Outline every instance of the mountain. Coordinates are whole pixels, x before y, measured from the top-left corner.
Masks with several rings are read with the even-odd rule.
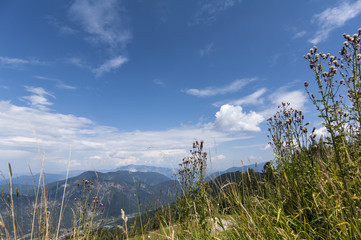
[[[121,213],[121,209],[125,210],[126,215],[130,217],[149,210],[153,210],[170,203],[174,201],[179,191],[179,186],[176,182],[165,176],[159,173],[151,172],[135,172],[119,170],[118,171],[104,173],[92,171],[88,171],[74,177],[69,178],[66,185],[65,180],[49,183],[45,186],[48,206],[48,210],[54,222],[58,219],[64,188],[66,186],[66,191],[62,227],[68,228],[73,226],[73,212],[93,211],[105,218],[109,219],[118,218]],[[14,200],[18,212],[23,214],[19,217],[23,220],[24,225],[22,227],[24,232],[28,232],[32,219],[30,218],[32,210],[32,206],[35,201],[35,196],[33,188],[28,188],[30,189],[25,196],[21,190],[19,195],[14,194]],[[3,217],[9,214],[8,207],[6,199],[8,195],[5,195],[0,203],[0,213]],[[96,198],[98,203],[93,202]]]
[[[12,179],[13,184],[19,185],[17,184],[24,185],[33,186],[35,182],[35,185],[38,185],[40,174],[36,174],[32,176],[28,175],[24,175],[16,177],[12,177]],[[49,183],[57,181],[65,178],[65,176],[63,176],[60,174],[44,174],[45,176],[45,182]],[[5,180],[0,180],[0,185],[4,185],[8,183],[9,183],[9,179],[3,179]]]
[[[209,173],[207,178],[208,180],[213,179],[223,174],[228,173],[237,172],[237,171],[241,172],[245,172],[249,169],[253,169],[256,173],[257,172],[261,173],[266,162],[262,162],[262,163],[253,164],[249,165],[246,165],[242,167],[236,167],[228,168],[227,170],[214,172],[215,173]]]
[[[116,170],[125,170],[131,172],[153,172],[162,174],[170,178],[173,178],[174,176],[175,171],[169,168],[162,167],[158,167],[142,165],[137,165],[131,164],[133,165],[122,166],[117,168]]]

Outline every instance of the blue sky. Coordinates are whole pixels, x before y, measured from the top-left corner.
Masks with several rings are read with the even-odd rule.
[[[39,171],[42,158],[47,172],[65,171],[70,152],[72,169],[113,169],[118,166],[130,164],[143,164],[176,168],[182,157],[188,154],[194,140],[204,139],[206,148],[211,157],[213,169],[224,169],[234,166],[266,161],[272,159],[272,151],[268,146],[266,119],[277,110],[277,105],[288,100],[294,107],[303,109],[314,126],[321,129],[321,125],[304,91],[303,81],[312,82],[313,76],[303,55],[316,44],[323,51],[336,54],[342,45],[344,32],[354,34],[361,25],[361,1],[310,0],[300,1],[290,1],[210,0],[206,1],[126,0],[22,1],[0,1],[0,172],[7,175],[7,162],[11,163],[15,172]]]

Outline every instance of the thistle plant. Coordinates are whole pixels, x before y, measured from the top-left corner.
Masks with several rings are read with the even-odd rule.
[[[346,188],[348,188],[347,178],[352,174],[358,171],[361,162],[358,156],[361,150],[360,140],[361,112],[361,54],[360,45],[361,27],[357,33],[352,36],[343,33],[345,40],[338,56],[333,56],[328,53],[326,54],[318,51],[317,47],[311,48],[309,53],[303,57],[307,59],[316,79],[317,93],[312,93],[309,87],[311,83],[305,82],[306,91],[317,109],[329,134],[326,138],[326,143],[332,146],[335,157],[332,159],[335,164],[331,164],[341,177]]]
[[[74,238],[81,236],[86,236],[90,234],[93,230],[95,226],[94,227],[94,222],[95,218],[101,215],[104,211],[104,206],[98,196],[96,186],[94,186],[93,182],[85,179],[77,185],[78,191],[74,200],[75,209],[72,209],[73,213],[74,220],[73,235]]]
[[[208,209],[208,197],[207,199],[208,184],[205,178],[207,163],[207,153],[203,151],[204,142],[203,139],[200,143],[197,141],[193,142],[193,149],[190,151],[191,155],[182,159],[182,161],[179,165],[180,167],[178,171],[177,177],[181,185],[182,194],[177,201],[179,220],[186,229],[188,220],[195,219],[204,231],[207,227],[207,221],[206,221]]]

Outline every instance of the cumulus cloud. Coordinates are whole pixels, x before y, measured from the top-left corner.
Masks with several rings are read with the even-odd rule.
[[[361,13],[361,0],[358,0],[353,2],[347,1],[341,1],[340,4],[332,8],[328,8],[313,17],[313,23],[317,23],[318,27],[319,27],[313,38],[309,40],[312,44],[317,44],[327,39],[330,32],[337,28],[341,27],[349,20],[354,18]]]
[[[252,111],[248,113],[244,112],[242,106],[235,106],[226,104],[222,106],[215,116],[216,118],[215,125],[221,129],[227,131],[242,131],[257,132],[261,130],[259,124],[264,121],[264,117],[262,115]]]
[[[303,91],[299,90],[291,91],[287,91],[283,89],[280,90],[275,92],[276,93],[271,94],[269,98],[274,105],[277,106],[281,104],[283,102],[289,102],[291,107],[295,109],[302,109],[304,106],[307,100],[307,98]]]
[[[257,79],[256,78],[253,78],[249,79],[241,79],[233,81],[231,84],[225,86],[219,87],[209,87],[202,89],[189,89],[183,90],[187,93],[198,97],[207,97],[211,96],[222,95],[228,93],[237,92],[250,82],[251,82]]]
[[[128,61],[127,57],[119,56],[118,57],[111,59],[107,61],[101,65],[99,67],[92,70],[96,75],[98,77],[106,73],[121,67],[124,63]]]
[[[194,139],[202,139],[209,144],[215,141],[219,144],[232,141],[249,138],[250,136],[246,131],[258,130],[255,125],[251,126],[240,123],[243,121],[248,122],[248,118],[254,125],[254,118],[252,113],[243,113],[240,109],[241,116],[231,116],[233,127],[226,121],[226,114],[230,114],[222,108],[215,123],[199,124],[191,126],[176,127],[162,131],[120,131],[116,128],[99,125],[89,119],[69,114],[54,113],[47,108],[52,104],[45,98],[52,95],[41,88],[27,87],[28,91],[41,98],[25,97],[29,103],[28,107],[14,105],[8,101],[0,101],[0,126],[8,126],[2,129],[0,136],[0,154],[5,153],[1,156],[8,156],[7,160],[11,162],[15,170],[27,171],[25,166],[29,165],[34,172],[40,168],[39,164],[37,144],[39,144],[41,151],[45,153],[46,171],[56,171],[65,170],[67,166],[67,160],[70,145],[72,153],[72,161],[79,164],[79,167],[72,165],[73,168],[89,169],[100,169],[107,168],[111,169],[117,166],[131,163],[140,164],[150,163],[154,165],[172,167],[176,167],[181,158],[186,155]],[[232,134],[218,127],[231,128]],[[0,170],[6,171],[5,166],[0,166]],[[32,129],[37,134],[35,139]],[[239,121],[235,122],[236,117]]]
[[[125,12],[119,5],[119,1],[113,0],[104,1],[100,0],[75,0],[70,7],[69,12],[70,17],[81,26],[84,32],[88,34],[87,39],[95,43],[105,44],[113,48],[124,47],[132,39],[132,35],[127,26]]]

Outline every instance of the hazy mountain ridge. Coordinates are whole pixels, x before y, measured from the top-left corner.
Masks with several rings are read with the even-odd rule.
[[[117,170],[125,170],[131,172],[154,172],[162,174],[170,178],[173,178],[176,171],[171,169],[171,168],[162,167],[158,167],[145,165],[136,165],[132,164],[130,165],[122,166],[117,168]]]
[[[256,172],[262,173],[263,168],[266,163],[267,162],[262,162],[260,163],[247,165],[240,167],[235,167],[229,168],[223,171],[218,171],[211,173],[207,174],[209,175],[207,178],[208,180],[216,178],[222,175],[227,173],[238,172],[245,172],[249,169],[253,169]]]
[[[72,222],[64,219],[72,219],[73,214],[72,209],[76,209],[76,205],[84,194],[89,193],[89,200],[98,195],[99,202],[103,203],[104,214],[107,218],[118,217],[121,213],[122,208],[127,215],[152,210],[169,203],[175,200],[178,188],[178,183],[159,173],[149,172],[132,172],[121,170],[118,171],[105,173],[89,171],[83,173],[77,176],[69,178],[66,185],[65,205],[63,227],[71,227]],[[31,222],[29,215],[31,204],[35,202],[34,186],[18,185],[13,185],[13,192],[15,201],[20,212],[25,214],[21,216],[24,220],[24,229],[30,228],[25,222]],[[49,206],[49,211],[56,219],[59,213],[65,184],[65,179],[59,181],[46,184],[46,190]],[[6,209],[6,199],[8,195],[8,185],[2,185],[5,195],[0,203],[0,212],[2,216],[6,216],[10,213]],[[84,187],[84,181],[88,182],[86,186],[91,186],[89,189]],[[19,195],[16,194],[16,188],[18,188]]]

